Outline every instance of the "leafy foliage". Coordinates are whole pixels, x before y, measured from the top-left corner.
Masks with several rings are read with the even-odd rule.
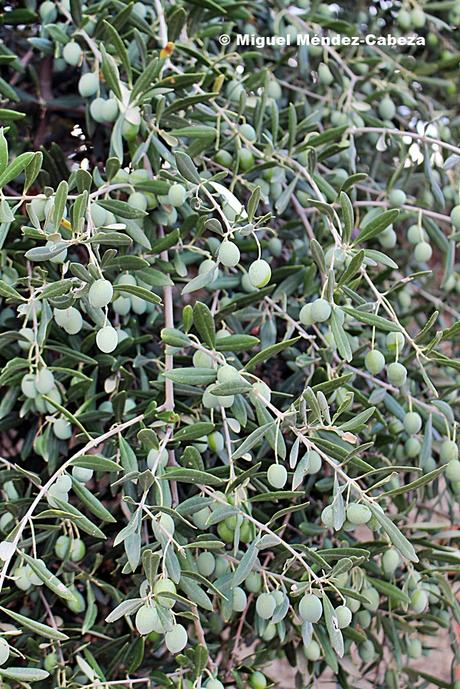
[[[0,13],[0,120],[0,263],[1,599],[0,674],[3,686],[84,687],[124,686],[265,688],[272,680],[268,662],[283,658],[296,670],[299,687],[332,672],[343,689],[365,680],[380,687],[450,686],[411,663],[429,650],[440,629],[460,621],[455,582],[459,571],[457,531],[453,529],[460,487],[457,439],[459,281],[455,257],[460,227],[458,187],[458,2],[398,3],[241,2],[206,0],[125,2],[120,0],[9,3]],[[427,42],[396,49],[381,44],[307,45],[300,36],[414,35]],[[238,47],[237,34],[284,36],[287,46]]]

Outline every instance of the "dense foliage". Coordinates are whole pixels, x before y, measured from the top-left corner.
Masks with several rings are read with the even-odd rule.
[[[460,616],[455,583],[459,568],[456,520],[460,481],[456,420],[459,402],[460,281],[455,248],[460,235],[458,76],[460,7],[458,1],[391,3],[236,0],[87,0],[11,1],[0,12],[0,433],[0,616],[0,686],[67,687],[265,687],[277,681],[276,659],[296,668],[298,687],[335,675],[337,686],[449,687],[416,662]],[[296,45],[296,36],[419,36],[426,45]],[[237,46],[237,34],[290,37],[287,46]]]

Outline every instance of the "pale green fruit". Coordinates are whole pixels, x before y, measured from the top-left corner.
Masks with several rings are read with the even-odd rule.
[[[278,464],[274,464],[269,467],[267,474],[267,479],[269,483],[273,488],[278,489],[282,489],[285,485],[287,481],[288,476],[286,468],[283,466]]]
[[[301,323],[307,327],[312,325],[314,321],[312,315],[312,307],[311,302],[303,306],[300,311],[299,315],[299,319]]]
[[[380,595],[377,590],[373,587],[368,587],[362,590],[362,594],[368,599],[368,603],[363,604],[366,609],[374,612],[378,609],[380,600]],[[350,607],[348,601],[347,602],[348,607]]]
[[[313,322],[324,322],[328,320],[331,314],[331,306],[328,301],[322,298],[319,298],[312,302],[311,307],[311,315]]]
[[[211,354],[204,351],[198,350],[194,352],[192,359],[193,365],[197,368],[215,368],[215,361]]]
[[[232,596],[232,608],[234,612],[242,612],[246,609],[247,605],[247,596],[245,592],[241,587],[238,586],[233,589]]]
[[[407,376],[407,370],[404,365],[398,362],[393,362],[388,366],[387,371],[387,376],[390,383],[397,387],[402,386],[406,382]]]
[[[95,95],[99,88],[99,78],[97,74],[93,72],[88,72],[80,77],[78,85],[78,91],[82,97],[87,98]]]
[[[165,447],[160,451],[153,449],[149,450],[147,457],[147,464],[148,468],[152,470],[155,467],[159,467],[164,468],[168,461],[168,452]]]
[[[275,610],[276,606],[276,601],[273,595],[269,593],[263,593],[258,596],[256,603],[256,612],[262,619],[267,620],[271,618]]]
[[[459,455],[459,451],[456,442],[452,440],[444,440],[441,446],[440,451],[440,458],[443,463],[446,463],[458,459]]]
[[[334,78],[330,69],[325,63],[320,63],[318,67],[318,74],[319,80],[323,85],[327,86],[331,85],[334,80]]]
[[[365,359],[365,366],[368,371],[373,375],[377,375],[384,369],[385,365],[385,358],[383,354],[379,351],[374,349],[367,353]]]
[[[346,512],[348,521],[355,525],[359,525],[366,524],[371,519],[372,515],[370,508],[363,504],[354,503],[350,503],[347,508]]]
[[[308,475],[313,475],[317,473],[321,470],[322,465],[322,461],[321,457],[317,451],[311,450],[306,453],[306,458],[308,459],[307,472]]]
[[[94,473],[92,469],[82,467],[74,466],[72,469],[72,475],[75,479],[81,483],[86,483],[92,479]]]
[[[96,339],[96,343],[98,347],[102,352],[106,353],[110,353],[115,350],[118,344],[118,332],[111,326],[109,325],[102,328],[97,332]]]
[[[318,660],[321,656],[321,649],[319,645],[315,640],[311,640],[307,646],[304,646],[304,653],[307,659],[314,662]]]
[[[70,423],[67,419],[61,417],[54,420],[53,423],[53,432],[56,437],[61,440],[68,440],[72,435],[72,427]]]
[[[431,246],[427,241],[423,241],[418,243],[415,247],[414,253],[414,257],[415,261],[419,263],[423,263],[427,262],[431,259],[433,251]]]
[[[219,247],[218,256],[219,261],[226,267],[234,267],[239,264],[240,258],[240,251],[238,247],[235,243],[228,240],[224,240]]]
[[[210,552],[201,552],[197,559],[197,567],[200,574],[205,577],[209,577],[213,574],[216,565],[216,561],[214,555]]]
[[[113,288],[111,282],[105,279],[98,279],[91,284],[88,295],[88,298],[91,305],[96,308],[102,308],[108,305],[112,299],[113,295]]]
[[[262,579],[261,575],[257,572],[251,572],[247,577],[244,582],[246,588],[249,592],[253,593],[257,593],[261,590],[262,584]]]
[[[460,461],[457,459],[453,459],[448,462],[446,469],[446,476],[450,481],[455,482],[460,481]]]
[[[420,415],[416,412],[408,412],[405,416],[403,421],[406,432],[410,434],[417,434],[421,430],[422,424],[422,419]]]
[[[346,605],[341,605],[336,608],[334,612],[338,625],[339,629],[347,628],[350,624],[352,619],[352,612]]]
[[[146,635],[156,630],[156,628],[158,625],[158,615],[156,611],[153,607],[143,604],[138,610],[135,617],[135,625],[138,632],[142,635]]]
[[[175,599],[167,594],[176,594],[177,591],[174,582],[170,579],[164,578],[157,581],[154,586],[154,594],[158,599],[159,604],[166,608],[170,608],[174,607],[175,603]]]
[[[240,374],[236,368],[228,364],[223,364],[225,365],[219,367],[217,373],[217,382],[222,384],[227,383],[237,382],[241,380]]]
[[[303,621],[306,622],[315,623],[319,621],[323,612],[323,607],[320,598],[312,594],[305,594],[299,602],[299,614]]]
[[[394,548],[389,548],[382,554],[382,566],[384,571],[387,576],[392,576],[399,566],[401,562],[401,559],[398,551]]]
[[[79,64],[82,56],[82,51],[79,45],[76,41],[71,41],[65,45],[63,49],[63,57],[66,63],[70,65],[75,66]]]
[[[179,207],[183,205],[186,199],[186,191],[185,187],[181,184],[175,182],[170,188],[168,192],[168,203],[174,207]]]
[[[5,664],[9,657],[10,653],[10,648],[8,642],[2,637],[0,637],[0,666]]]
[[[270,280],[271,276],[271,270],[270,266],[266,260],[262,259],[258,259],[251,264],[248,271],[248,275],[250,283],[253,287],[257,288],[261,288],[268,284]]]
[[[399,189],[392,189],[389,194],[388,197],[390,205],[396,207],[400,207],[405,204],[407,199],[406,195],[404,191]]]
[[[36,382],[36,378],[33,374],[29,373],[29,374],[24,375],[21,381],[21,390],[25,397],[32,399],[37,396],[37,392],[35,382]]]
[[[390,96],[386,95],[381,101],[378,108],[379,113],[381,117],[385,120],[389,120],[393,119],[396,113],[396,107],[393,101]]]
[[[180,651],[184,649],[188,641],[188,637],[186,629],[180,624],[175,624],[170,631],[165,634],[165,642],[168,649],[170,653],[175,654],[179,653]]]
[[[53,388],[55,384],[53,373],[47,368],[41,368],[36,377],[35,384],[36,390],[41,394],[47,395]]]

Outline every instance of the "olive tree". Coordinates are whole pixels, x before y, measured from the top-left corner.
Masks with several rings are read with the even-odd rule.
[[[460,236],[458,95],[460,6],[458,0],[438,2],[322,3],[306,0],[243,3],[231,0],[55,0],[9,2],[0,13],[0,386],[0,531],[0,686],[61,687],[262,688],[277,683],[281,666],[291,665],[299,688],[333,677],[337,686],[419,687],[451,685],[414,660],[430,653],[442,628],[452,633],[460,612],[457,600],[459,462],[457,436],[460,312],[456,246]],[[365,37],[397,37],[399,44],[313,41],[312,37]],[[277,45],[238,45],[244,35],[280,38]],[[446,654],[446,668],[454,684],[454,657]]]

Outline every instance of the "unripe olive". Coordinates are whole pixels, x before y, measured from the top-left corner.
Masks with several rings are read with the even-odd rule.
[[[147,209],[147,200],[144,194],[140,192],[135,191],[130,194],[128,198],[128,202],[130,206],[134,207],[136,209],[144,211]]]
[[[131,122],[124,118],[122,125],[122,134],[123,138],[127,141],[135,141],[140,128],[140,124]]]
[[[53,374],[48,368],[44,367],[38,373],[35,380],[35,386],[37,391],[41,394],[47,395],[53,388],[55,384],[55,382]]]
[[[61,440],[68,440],[72,435],[72,427],[70,423],[67,419],[61,417],[54,420],[53,423],[53,432],[56,437]]]
[[[389,194],[388,199],[391,206],[400,207],[405,204],[407,199],[406,195],[404,191],[399,189],[392,189]]]
[[[8,660],[10,653],[10,648],[8,642],[2,637],[0,637],[0,665],[3,665]]]
[[[444,440],[441,446],[440,451],[440,458],[443,463],[449,462],[453,460],[457,460],[459,456],[459,451],[456,442],[452,440]]]
[[[431,259],[432,255],[432,247],[427,241],[423,241],[418,243],[415,247],[414,254],[414,258],[417,263],[423,263],[427,262]]]
[[[388,366],[387,371],[387,375],[389,382],[397,387],[402,386],[406,382],[407,376],[407,370],[404,365],[398,362],[393,362]]]
[[[91,305],[96,308],[102,308],[108,305],[112,299],[113,295],[113,288],[111,282],[105,279],[97,279],[91,284],[88,295],[88,298]]]
[[[224,685],[219,680],[215,678],[212,678],[207,681],[205,685],[206,689],[224,689]]]
[[[228,240],[224,240],[219,248],[218,255],[218,259],[224,266],[229,267],[234,267],[239,264],[240,258],[240,250],[236,244]]]
[[[401,352],[404,346],[405,341],[403,333],[397,332],[390,332],[386,338],[386,342],[387,348],[391,351],[396,351]]]
[[[411,10],[411,23],[414,28],[421,28],[425,26],[426,20],[426,16],[424,12],[421,8],[417,7]]]
[[[378,591],[373,587],[369,586],[362,591],[362,593],[368,600],[368,602],[363,604],[366,609],[374,612],[378,609],[380,600],[380,595]],[[347,602],[348,607],[352,607]]]
[[[365,357],[365,366],[368,371],[373,375],[378,375],[384,369],[385,365],[385,358],[383,354],[379,351],[374,349],[367,353]]]
[[[211,515],[211,511],[208,507],[204,507],[204,508],[196,512],[192,516],[192,520],[195,526],[200,529],[204,530],[208,528],[207,521]]]
[[[262,619],[267,620],[271,618],[275,610],[276,606],[276,601],[272,594],[268,593],[263,593],[258,596],[256,603],[256,612]]]
[[[428,594],[422,589],[418,589],[411,595],[411,606],[414,611],[418,614],[422,613],[427,608],[428,604]]]
[[[218,431],[213,431],[208,437],[208,443],[209,449],[214,452],[218,453],[222,451],[224,447],[224,438],[223,434]]]
[[[245,592],[241,587],[238,586],[233,589],[232,596],[232,608],[234,612],[242,612],[246,609],[247,605],[247,596]]]
[[[364,629],[366,629],[370,627],[372,621],[372,617],[370,612],[366,610],[362,610],[357,612],[356,616],[356,620],[360,626]]]
[[[407,653],[410,658],[416,659],[421,657],[423,649],[421,641],[418,639],[410,639],[407,643]]]
[[[170,653],[175,654],[179,653],[180,651],[184,649],[188,641],[188,637],[186,629],[180,624],[175,624],[170,631],[165,634],[165,642],[168,649]]]
[[[238,370],[234,367],[228,364],[224,364],[218,368],[217,375],[217,381],[222,384],[225,383],[230,383],[238,381],[241,379]]]
[[[322,298],[319,298],[312,302],[311,307],[311,316],[314,322],[324,322],[328,320],[331,314],[331,307],[328,301]]]
[[[72,475],[75,479],[81,483],[87,483],[92,478],[94,473],[92,469],[82,467],[74,466],[72,469]]]
[[[71,541],[70,552],[70,560],[73,562],[80,562],[84,557],[86,553],[86,547],[84,542],[80,538],[76,538]]]
[[[404,9],[400,9],[397,15],[397,21],[401,28],[406,30],[411,28],[412,23],[411,16],[410,12]]]
[[[84,611],[86,607],[86,603],[84,597],[78,590],[74,589],[72,591],[73,596],[72,599],[66,601],[67,605],[71,611],[78,614]]]
[[[271,270],[270,266],[266,260],[262,259],[258,259],[251,264],[248,271],[249,280],[252,286],[257,288],[261,288],[267,285],[270,280],[271,276]]]
[[[95,95],[99,88],[99,78],[97,74],[93,72],[88,72],[80,77],[78,84],[78,90],[81,96],[85,98],[88,98]]]
[[[37,396],[37,392],[35,382],[36,384],[36,378],[33,374],[29,373],[24,375],[21,381],[21,390],[25,397],[32,399]]]
[[[197,559],[197,567],[199,572],[202,576],[207,577],[211,576],[214,572],[216,563],[214,555],[210,552],[201,552]]]
[[[79,45],[76,41],[71,41],[65,45],[63,49],[63,57],[66,63],[70,65],[75,66],[79,64],[82,56],[82,51]]]
[[[304,653],[307,659],[313,662],[318,661],[321,656],[321,649],[319,645],[315,640],[311,640],[308,645],[303,647]]]
[[[328,528],[332,527],[334,523],[334,519],[332,507],[333,506],[329,505],[322,510],[321,515],[321,520],[324,525]]]
[[[358,646],[358,651],[360,656],[363,661],[367,663],[372,661],[375,656],[375,649],[373,644],[371,640],[367,640]]]
[[[170,188],[168,192],[168,200],[169,204],[175,207],[179,207],[183,205],[186,199],[186,190],[184,186],[179,183],[174,183]]]
[[[44,23],[52,23],[56,21],[57,17],[57,9],[55,3],[50,0],[46,0],[40,4],[39,11],[40,17]]]
[[[334,78],[330,69],[325,63],[320,63],[318,67],[318,73],[319,81],[326,86],[331,85],[334,80]]]
[[[64,560],[69,553],[70,547],[70,539],[68,536],[62,535],[57,538],[54,549],[56,555],[60,560]]]
[[[138,610],[136,614],[135,621],[135,625],[138,632],[142,635],[146,635],[156,630],[158,623],[158,615],[155,609],[153,607],[143,604]]]
[[[89,108],[91,116],[95,122],[101,123],[105,121],[104,118],[104,108],[105,100],[101,97],[96,97],[91,103]]]
[[[300,311],[299,315],[299,319],[301,323],[307,327],[313,324],[312,307],[311,302],[303,306]]]
[[[118,344],[118,334],[116,329],[109,325],[105,326],[98,331],[96,335],[96,343],[98,347],[102,352],[106,353],[110,353],[115,350]]]
[[[460,461],[457,459],[453,459],[448,462],[446,469],[446,476],[450,481],[455,482],[460,481]]]
[[[395,248],[397,241],[397,236],[395,232],[392,228],[388,228],[378,236],[381,245],[385,248]]]
[[[252,143],[256,141],[257,137],[256,131],[255,130],[253,126],[247,123],[240,125],[239,130],[240,135]]]
[[[231,80],[226,87],[226,92],[227,96],[231,101],[235,102],[239,102],[241,94],[244,93],[244,87],[239,81],[235,80]]]
[[[405,416],[403,421],[406,432],[410,434],[417,434],[421,430],[422,424],[422,419],[420,415],[416,412],[408,412]]]
[[[278,464],[274,464],[269,467],[267,474],[268,483],[273,487],[277,489],[282,489],[285,485],[288,477],[286,468],[283,466]]]
[[[167,594],[170,593],[176,594],[177,591],[174,582],[170,579],[166,578],[162,578],[157,581],[154,586],[154,595],[158,597],[158,603],[164,607],[170,608],[174,607],[175,603],[175,599]]]
[[[381,117],[385,120],[389,120],[393,119],[396,113],[396,107],[393,101],[389,95],[385,95],[378,106],[378,110]]]
[[[116,120],[119,113],[119,107],[117,102],[115,98],[110,98],[105,100],[102,107],[103,115],[103,121],[108,122],[113,122]]]
[[[366,505],[357,503],[350,503],[347,508],[346,513],[348,521],[356,525],[360,525],[365,524],[371,519],[372,515],[371,510]]]
[[[246,578],[244,582],[246,588],[249,592],[253,593],[257,593],[261,590],[262,584],[262,579],[261,575],[257,572],[251,572]]]
[[[383,553],[382,560],[382,566],[384,571],[387,576],[392,576],[396,570],[399,566],[401,561],[399,553],[395,548],[389,548]]]
[[[312,594],[305,594],[299,602],[299,614],[303,621],[306,622],[314,623],[318,622],[322,615],[323,611],[323,607],[320,598]]]
[[[417,244],[421,242],[426,240],[426,234],[423,228],[418,225],[412,225],[408,230],[407,237],[409,242],[413,244]]]
[[[232,164],[233,160],[231,153],[223,149],[221,149],[216,153],[215,158],[216,162],[220,165],[224,167],[230,168]]]
[[[74,307],[70,307],[64,310],[56,309],[54,311],[54,316],[56,321],[68,334],[72,335],[77,334],[81,330],[83,322],[80,312]]]
[[[450,213],[450,217],[453,224],[456,230],[460,230],[460,205],[455,205],[452,209]]]
[[[46,655],[44,661],[44,668],[46,671],[51,673],[54,672],[58,665],[58,658],[57,653],[53,652]]]
[[[352,618],[352,611],[348,607],[344,605],[340,605],[335,609],[334,613],[337,620],[338,626],[340,629],[348,627],[350,625]]]
[[[278,257],[281,255],[282,249],[282,244],[281,240],[277,237],[271,237],[268,243],[268,248],[270,252],[274,257]]]
[[[264,674],[259,671],[255,671],[250,675],[249,680],[249,684],[252,689],[266,689],[267,685],[267,680]]]

